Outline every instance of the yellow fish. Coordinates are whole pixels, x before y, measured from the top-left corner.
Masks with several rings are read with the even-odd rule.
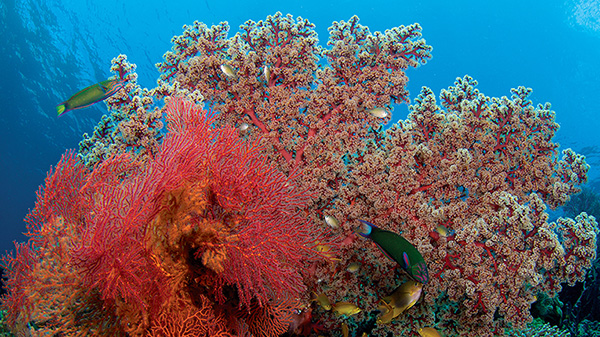
[[[333,253],[331,251],[331,246],[324,244],[320,244],[316,246],[315,245],[315,250],[323,255],[327,257],[332,257],[333,255]]]
[[[347,268],[347,271],[351,273],[355,273],[359,270],[361,265],[357,262],[352,262],[354,263],[350,263]]]
[[[423,284],[415,281],[408,281],[403,284],[390,295],[384,298],[384,301],[390,305],[393,309],[393,318],[397,317],[403,312],[407,310],[413,306],[418,300],[422,294],[422,290]]]
[[[323,293],[322,293],[318,295],[315,293],[314,293],[316,297],[311,301],[316,301],[321,307],[328,311],[329,309],[330,311],[332,307],[330,301],[327,296]]]
[[[333,306],[333,310],[336,314],[341,315],[351,316],[361,312],[361,309],[355,305],[349,302],[338,302]]]
[[[442,237],[447,237],[448,235],[448,230],[445,226],[441,225],[437,227],[436,230]]]
[[[419,330],[418,331],[421,336],[426,337],[441,337],[441,335],[436,329],[429,327],[425,327],[427,328],[419,328]]]
[[[222,64],[220,67],[222,72],[228,77],[234,79],[238,78],[237,77],[237,75],[234,69],[234,68],[227,64]]]
[[[343,337],[348,337],[349,335],[349,328],[347,324],[346,323],[342,323],[342,333]]]
[[[319,244],[313,248],[323,256],[331,260],[339,261],[341,259],[337,258],[334,258],[335,254],[332,250],[331,246],[324,244]]]
[[[376,117],[380,118],[384,118],[388,116],[388,112],[383,108],[375,108],[367,111],[367,112]]]
[[[456,233],[455,232],[454,230],[450,230],[444,226],[442,225],[441,225],[436,228],[436,231],[440,236],[445,237],[452,236]]]

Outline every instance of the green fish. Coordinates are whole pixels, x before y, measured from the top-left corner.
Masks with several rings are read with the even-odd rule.
[[[368,222],[363,220],[358,220],[364,223],[360,233],[361,236],[371,238],[379,247],[387,257],[397,262],[414,280],[423,284],[427,283],[429,278],[428,273],[427,266],[421,254],[413,245],[400,235],[389,231],[383,230]]]
[[[85,88],[78,92],[62,103],[57,106],[58,117],[69,111],[88,107],[113,95],[121,89],[125,85],[125,80],[119,79],[110,79],[95,84]]]

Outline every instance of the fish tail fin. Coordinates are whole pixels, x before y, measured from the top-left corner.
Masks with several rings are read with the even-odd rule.
[[[369,222],[363,220],[359,220],[362,224],[361,226],[357,231],[358,234],[364,237],[369,237],[371,233],[373,228],[376,228],[376,226]]]
[[[64,114],[67,110],[66,105],[66,103],[60,103],[56,108],[58,117]]]

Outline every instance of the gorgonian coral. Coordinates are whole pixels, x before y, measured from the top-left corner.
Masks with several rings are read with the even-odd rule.
[[[42,330],[106,332],[109,326],[113,334],[143,335],[180,329],[184,321],[196,322],[199,327],[192,330],[207,336],[231,335],[249,331],[256,335],[274,336],[286,330],[299,297],[304,290],[302,264],[323,257],[313,248],[324,239],[314,224],[308,224],[299,212],[309,200],[308,192],[299,188],[295,176],[285,176],[271,164],[258,143],[240,140],[237,130],[228,127],[216,128],[211,125],[215,120],[192,103],[172,98],[166,108],[168,131],[154,158],[143,165],[126,154],[108,158],[89,171],[69,153],[48,176],[46,187],[40,191],[36,207],[29,216],[31,242],[20,248],[15,257],[5,257],[12,288],[2,304],[11,311],[10,323],[16,330],[30,321],[43,322]],[[103,319],[96,315],[82,323],[81,306],[96,307],[95,302],[107,313]],[[102,321],[111,316],[115,321]]]

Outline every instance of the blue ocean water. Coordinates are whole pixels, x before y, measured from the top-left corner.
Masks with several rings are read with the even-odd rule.
[[[210,25],[228,21],[233,31],[248,18],[257,21],[278,11],[304,17],[315,23],[321,44],[325,44],[328,38],[327,29],[333,21],[346,20],[355,15],[372,31],[382,31],[393,27],[419,22],[423,28],[423,36],[433,48],[433,58],[425,65],[409,71],[409,89],[413,99],[424,84],[437,92],[453,84],[456,78],[468,74],[479,81],[479,89],[488,96],[510,95],[511,88],[521,85],[533,88],[533,103],[551,102],[561,128],[556,139],[563,148],[570,147],[586,156],[591,166],[591,184],[599,185],[600,145],[599,129],[600,55],[600,0],[542,1],[504,1],[500,2],[423,0],[383,2],[373,1],[172,1],[167,4],[163,1],[149,0],[140,1],[2,0],[0,4],[0,94],[3,111],[0,115],[0,227],[0,253],[13,248],[12,240],[23,241],[24,217],[34,205],[35,193],[49,169],[67,149],[77,148],[83,132],[89,133],[107,110],[103,103],[56,118],[55,106],[78,90],[108,77],[111,59],[119,54],[127,54],[130,62],[136,63],[140,85],[152,88],[159,74],[154,65],[171,46],[170,38],[182,32],[182,25],[198,20]],[[405,104],[393,111],[394,119],[405,119],[408,110]]]

